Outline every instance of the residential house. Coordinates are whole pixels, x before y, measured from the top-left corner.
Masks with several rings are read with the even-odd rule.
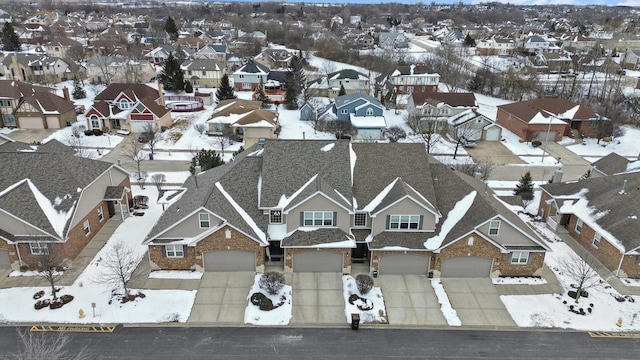
[[[594,137],[600,121],[609,121],[608,119],[597,114],[585,106],[577,104],[570,100],[566,99],[546,97],[497,106],[497,123],[514,133],[526,141],[536,140],[545,141],[561,141],[563,136],[578,137]]]
[[[625,69],[630,70],[636,70],[640,69],[640,50],[628,50],[625,54],[624,59],[623,57],[624,61],[623,65]]]
[[[628,172],[640,169],[640,154],[637,159],[632,161],[614,152],[612,152],[605,156],[604,156],[591,164],[591,167],[588,178],[606,176]]]
[[[62,266],[76,258],[85,246],[94,238],[110,217],[115,216],[122,218],[128,215],[131,196],[131,187],[128,172],[117,165],[101,161],[75,157],[72,149],[52,139],[35,150],[20,151],[17,142],[10,142],[0,145],[0,167],[6,170],[0,178],[0,268],[17,270],[22,267],[35,268],[43,258],[59,260]],[[29,144],[22,144],[24,150]]]
[[[451,116],[447,119],[447,132],[455,139],[463,139],[477,141],[477,140],[490,141],[500,141],[502,137],[501,136],[502,128],[496,124],[489,118],[481,114],[475,109],[469,109],[455,115]]]
[[[477,41],[476,46],[476,50],[479,55],[497,55],[504,56],[513,55],[517,47],[516,42],[512,38],[506,37],[493,36],[487,40],[481,40]]]
[[[379,33],[379,37],[378,44],[379,47],[385,49],[399,49],[408,47],[408,40],[404,33],[402,32],[393,31],[389,32],[384,31]]]
[[[7,79],[41,83],[57,83],[72,78],[72,71],[70,65],[71,60],[64,60],[57,57],[53,57],[43,54],[19,53],[6,55],[2,62]],[[72,68],[78,71],[78,65]]]
[[[528,66],[534,68],[536,71],[555,74],[560,73],[566,74],[571,69],[573,64],[572,59],[568,54],[557,52],[541,52],[532,57],[528,57],[526,62]]]
[[[195,53],[203,47],[212,44],[209,40],[197,37],[191,36],[179,39],[174,42],[174,45],[191,49]]]
[[[542,194],[540,200],[539,213],[551,228],[559,232],[564,230],[581,245],[585,250],[594,256],[608,269],[620,277],[640,278],[640,223],[638,219],[640,196],[640,173],[637,166],[635,171],[598,177],[589,178],[571,182],[546,184],[542,186]]]
[[[146,83],[156,75],[155,67],[146,60],[142,59],[141,60],[119,56],[115,56],[93,55],[87,63],[86,68],[88,80],[93,84],[130,83]]]
[[[468,110],[475,110],[479,108],[474,93],[442,93],[434,92],[428,93],[418,92],[414,92],[409,95],[406,107],[409,113],[418,126],[427,126],[430,122],[435,122],[435,130],[441,132],[448,129],[447,124],[448,119]]]
[[[343,69],[326,75],[308,83],[308,89],[314,96],[334,98],[338,96],[342,87],[344,87],[346,94],[351,94],[358,93],[369,94],[371,91],[371,86],[369,76],[367,75],[352,69]]]
[[[365,262],[375,275],[412,274],[451,277],[539,276],[542,272],[545,253],[549,249],[521,219],[510,211],[479,181],[451,169],[428,156],[422,144],[376,143],[351,143],[345,140],[266,140],[263,146],[256,145],[239,154],[234,161],[190,177],[184,184],[185,194],[167,209],[146,239],[152,269],[171,269],[205,271],[265,271],[265,265],[278,266],[285,272],[321,272],[350,273],[352,262]]]
[[[261,107],[262,103],[259,101],[237,99],[220,101],[216,109],[207,122],[209,127],[208,134],[214,136],[227,136],[231,135],[240,138],[244,141],[244,146],[248,148],[262,139],[273,139],[277,138],[276,131],[279,127],[277,111],[268,110]]]
[[[13,80],[0,80],[0,127],[9,127],[27,129],[60,129],[76,121],[75,105],[69,100],[69,91],[65,88],[65,98],[56,95],[54,89],[26,84],[22,82]]]
[[[201,47],[194,55],[194,58],[199,58],[214,59],[226,65],[227,56],[228,52],[227,49],[227,45],[223,44],[212,44]]]
[[[259,86],[260,82],[266,83],[268,75],[270,71],[268,67],[253,60],[249,60],[242,66],[232,74],[234,88],[239,91],[255,90]]]
[[[291,60],[295,54],[292,52],[285,49],[277,48],[267,48],[253,58],[255,61],[266,66],[271,69],[280,68],[287,69]]]
[[[179,46],[175,45],[160,45],[144,55],[144,56],[149,62],[155,65],[159,66],[163,65],[165,60],[168,58],[169,54],[171,54],[175,57],[181,59],[187,59],[192,58],[195,52],[188,47]]]
[[[151,124],[157,132],[163,127],[169,127],[172,123],[171,112],[165,108],[161,89],[155,89],[144,84],[111,83],[99,94],[95,98],[93,104],[86,113],[87,129],[100,129],[104,131],[111,129],[120,130],[126,132],[142,132],[146,131],[147,124]]]
[[[49,42],[44,45],[45,50],[47,55],[64,59],[77,58],[81,58],[84,54],[83,45],[79,42],[69,38],[65,36],[59,36],[54,38]]]
[[[543,37],[539,35],[530,35],[524,38],[523,45],[523,50],[528,53],[533,55],[544,52],[558,52],[562,49],[556,45]]]
[[[378,86],[385,91],[391,91],[395,94],[430,93],[437,92],[440,75],[436,73],[429,73],[425,72],[424,64],[419,63],[403,66],[399,66],[388,73],[377,78]]]
[[[187,60],[181,64],[181,68],[183,71],[185,80],[189,80],[194,87],[219,87],[221,77],[226,73],[226,69],[223,63],[213,59],[202,58],[202,59]]]
[[[365,141],[380,140],[384,138],[384,132],[386,129],[386,121],[384,115],[384,106],[374,97],[360,93],[355,93],[336,97],[332,110],[336,117],[336,121],[346,121],[350,123],[356,132],[353,140],[361,140]]]

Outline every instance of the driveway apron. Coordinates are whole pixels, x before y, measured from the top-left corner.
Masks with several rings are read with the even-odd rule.
[[[443,278],[441,281],[452,305],[461,321],[463,326],[516,326],[501,300],[500,300],[498,291],[489,278]]]
[[[405,326],[446,326],[447,322],[442,313],[437,298],[428,278],[422,275],[382,275],[375,279],[376,286],[380,286],[383,294],[389,322],[390,325]]]
[[[309,325],[346,324],[345,307],[342,288],[342,274],[332,273],[303,273],[291,273],[291,282],[293,290],[292,299],[292,316],[291,325]]]
[[[210,323],[244,324],[244,314],[248,303],[247,298],[251,287],[254,281],[255,273],[251,272],[205,272],[200,282],[200,286],[189,318],[187,324]]]

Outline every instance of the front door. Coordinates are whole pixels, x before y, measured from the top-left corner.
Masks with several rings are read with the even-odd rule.
[[[352,261],[358,263],[365,263],[368,256],[367,246],[366,243],[356,243],[356,248],[352,249]]]
[[[113,217],[115,214],[115,208],[114,201],[107,201],[107,205],[109,218]]]

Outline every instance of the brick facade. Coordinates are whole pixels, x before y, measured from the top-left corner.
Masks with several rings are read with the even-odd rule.
[[[256,257],[256,272],[264,272],[265,250],[259,243],[227,225],[201,240],[194,246],[187,246],[187,250],[184,258],[166,258],[163,245],[149,245],[149,256],[152,270],[191,270],[204,271],[204,258],[203,253],[210,251],[223,250],[232,250],[251,251],[255,253]],[[225,237],[227,230],[231,232],[230,238]]]
[[[293,272],[293,258],[296,253],[306,252],[310,251],[314,251],[314,249],[306,248],[286,248],[284,252],[284,269],[285,273],[289,273]],[[346,249],[336,248],[323,248],[319,250],[324,252],[328,251],[341,253],[343,256],[343,273],[348,275],[351,271],[351,248]]]
[[[549,124],[530,124],[510,114],[503,109],[498,108],[496,120],[498,124],[506,128],[517,135],[522,139],[528,141],[526,131],[537,132],[545,132],[548,130],[557,132],[554,141],[561,141],[563,136],[568,131],[567,135],[571,134],[568,125],[552,124],[549,128]]]

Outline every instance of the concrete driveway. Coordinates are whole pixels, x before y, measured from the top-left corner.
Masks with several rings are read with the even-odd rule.
[[[428,278],[421,275],[382,275],[375,279],[376,286],[380,286],[384,297],[389,323],[390,325],[405,326],[447,326],[446,320],[442,314],[437,298]]]
[[[475,162],[482,163],[488,160],[491,163],[496,165],[511,164],[522,164],[527,163],[514,154],[500,142],[496,141],[481,141],[476,143],[475,147],[465,149]]]
[[[237,325],[244,324],[244,314],[248,303],[247,298],[255,276],[255,272],[205,272],[200,280],[199,289],[189,318],[187,324],[210,323],[225,323]]]
[[[18,131],[14,131],[6,135],[14,140],[30,144],[34,142],[41,142],[52,134],[61,129],[23,129]]]
[[[512,319],[499,297],[499,293],[489,278],[443,278],[441,281],[452,305],[461,321],[463,326],[511,326],[516,327],[515,323]]]
[[[336,273],[294,273],[289,275],[291,280],[287,282],[292,284],[292,319],[289,325],[343,325],[348,323],[345,314],[345,305],[343,297],[342,274]]]

